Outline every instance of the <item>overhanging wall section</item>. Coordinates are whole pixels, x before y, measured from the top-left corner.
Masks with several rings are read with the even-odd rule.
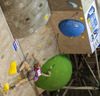
[[[85,31],[80,35],[74,38],[70,38],[68,37],[63,35],[60,30],[58,26],[59,24],[62,20],[71,19],[77,20],[81,22],[85,25],[84,13],[83,13],[81,1],[77,0],[70,0],[78,6],[76,8],[73,6],[74,4],[73,5],[68,3],[66,0],[57,0],[53,1],[55,2],[54,4],[52,0],[47,0],[49,1],[50,9],[51,7],[51,12],[52,14],[50,19],[52,23],[52,24],[55,34],[59,33],[59,38],[58,42],[59,48],[61,53],[72,54],[83,54],[92,53],[89,41],[88,35],[87,33],[87,29],[85,29]],[[84,19],[79,19],[82,18]]]
[[[41,0],[43,1],[39,0],[0,0],[0,3],[6,18],[9,26],[14,37],[15,38],[21,38],[26,37],[36,32],[44,26],[48,20],[51,14],[50,11],[48,4],[48,1],[46,0]]]

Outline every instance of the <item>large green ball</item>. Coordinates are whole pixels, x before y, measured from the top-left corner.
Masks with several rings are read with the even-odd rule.
[[[52,91],[54,91],[60,89],[68,83],[71,77],[72,73],[72,68],[71,63],[67,55],[61,54],[56,56],[55,56],[47,61],[42,67],[42,69],[41,67],[43,73],[47,73],[47,72],[51,67],[52,69],[49,71],[51,72],[51,76],[49,77],[40,76],[38,80],[38,81],[35,82],[36,85],[41,88],[45,90]],[[50,66],[53,66],[54,65],[53,69],[52,67]]]

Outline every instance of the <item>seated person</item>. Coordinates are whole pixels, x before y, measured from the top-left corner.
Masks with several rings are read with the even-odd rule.
[[[35,83],[38,79],[38,77],[42,75],[43,76],[47,77],[51,76],[51,74],[49,71],[48,74],[46,74],[42,73],[40,65],[40,63],[34,56],[33,54],[34,59],[37,61],[37,64],[34,65],[34,69],[32,69],[26,61],[23,62],[21,66],[18,70],[19,73],[23,68],[24,70],[24,67],[27,71],[27,77],[26,77],[20,81],[18,81],[20,82],[10,87],[10,89],[15,89],[13,88],[17,87],[22,84],[28,81],[34,80]]]

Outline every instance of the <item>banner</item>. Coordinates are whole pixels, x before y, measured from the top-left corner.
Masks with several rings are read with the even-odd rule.
[[[90,45],[91,46],[92,54],[94,52],[100,43],[100,28],[98,16],[96,5],[95,0],[94,0],[89,8],[85,14],[85,19],[88,33]]]

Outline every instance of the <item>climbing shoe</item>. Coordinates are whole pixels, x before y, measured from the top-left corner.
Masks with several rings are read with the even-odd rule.
[[[14,85],[10,87],[10,91],[11,90],[15,88],[15,85]]]

